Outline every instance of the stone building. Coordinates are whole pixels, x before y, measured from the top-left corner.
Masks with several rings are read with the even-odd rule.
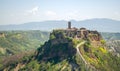
[[[87,30],[87,29],[83,27],[79,29],[75,27],[72,28],[71,26],[71,22],[69,20],[68,24],[68,28],[63,30],[62,30],[65,34],[67,36],[72,38],[81,39],[86,39],[91,35],[97,35],[95,36],[91,36],[91,39],[94,40],[94,39],[98,41],[101,39],[101,35],[96,31]]]

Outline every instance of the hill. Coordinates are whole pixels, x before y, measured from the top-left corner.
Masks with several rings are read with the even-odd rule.
[[[73,24],[72,25],[78,28],[81,27],[85,27],[92,30],[98,30],[100,32],[119,32],[120,28],[119,29],[120,25],[120,21],[119,21],[108,19],[102,18],[104,19],[92,19],[80,21],[71,20],[71,21]],[[66,25],[67,21],[62,20],[60,21],[50,21],[36,22],[32,22],[16,25],[0,25],[0,30],[39,30],[48,31],[59,28],[64,28],[68,25],[67,24]]]
[[[38,48],[40,46],[47,40],[48,40],[49,34],[48,32],[43,32],[39,31],[35,30],[37,31],[0,31],[0,56],[12,55],[22,52],[30,50],[34,50]]]
[[[54,31],[50,33],[50,37],[48,41],[43,45],[39,48],[37,50],[35,53],[35,54],[25,57],[22,58],[16,61],[12,62],[9,61],[7,63],[4,59],[2,62],[3,66],[1,64],[1,70],[6,70],[13,71],[11,70],[29,71],[119,71],[120,69],[119,67],[120,63],[120,57],[118,57],[110,52],[108,50],[106,46],[106,42],[105,41],[102,37],[97,31],[93,31],[87,30],[84,28],[79,29],[73,28],[68,28],[70,29],[52,30]]]
[[[120,40],[120,33],[115,33],[105,32],[101,32],[101,34],[105,40]]]
[[[102,32],[101,34],[106,41],[107,46],[110,48],[112,48],[110,49],[114,52],[116,52],[120,54],[120,33],[114,33],[106,32]]]

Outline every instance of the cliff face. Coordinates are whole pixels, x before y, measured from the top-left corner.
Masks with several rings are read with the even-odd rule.
[[[62,31],[63,32],[65,36],[78,39],[88,39],[92,41],[100,41],[102,38],[100,34],[98,33],[100,32],[88,30],[85,28],[79,28],[81,29],[74,28],[70,28],[72,29],[67,29],[55,30],[52,32],[57,31]],[[58,35],[58,37],[59,37],[59,36]]]
[[[90,33],[88,35],[91,41],[100,41],[102,38],[100,34],[96,31],[90,31]]]
[[[50,39],[40,48],[39,48],[37,53],[36,54],[36,58],[40,63],[44,62],[48,62],[53,63],[53,67],[55,64],[55,71],[62,70],[67,70],[71,71],[76,70],[74,71],[81,70],[88,70],[97,71],[95,70],[103,71],[118,70],[120,69],[114,68],[119,66],[117,65],[116,65],[112,67],[111,64],[115,64],[117,63],[119,64],[120,62],[118,61],[120,58],[114,58],[111,53],[110,54],[106,48],[105,44],[105,42],[101,36],[97,31],[93,31],[87,30],[84,28],[82,28],[79,30],[75,28],[74,29],[70,28],[72,29],[58,30],[54,30],[50,35]],[[63,66],[61,63],[65,60],[66,60],[65,65],[63,62]],[[60,64],[59,68],[56,68],[58,63],[59,64]],[[117,59],[116,63],[114,63],[114,59]],[[108,63],[108,61],[111,61],[111,63]],[[113,58],[113,60],[110,59]],[[66,64],[67,62],[68,66]]]
[[[0,33],[0,37],[5,37],[5,34],[4,33]]]
[[[24,59],[24,61],[18,62],[18,64],[16,65],[22,64],[20,65],[25,65],[21,67],[20,66],[18,70],[23,71],[59,71],[90,71],[88,70],[95,71],[118,71],[120,70],[119,68],[120,62],[118,57],[114,56],[106,50],[105,42],[102,38],[100,34],[96,31],[93,31],[87,30],[84,28],[79,29],[79,30],[75,28],[69,28],[71,29],[59,30],[54,30],[54,31],[50,33],[50,37],[49,40],[37,50],[34,55],[29,58]],[[9,66],[8,67],[9,70],[14,70],[12,69],[17,68],[17,66]]]
[[[63,60],[73,56],[76,54],[76,49],[72,46],[74,45],[71,39],[65,37],[62,33],[63,32],[59,32],[55,33],[56,34],[53,33],[52,32],[50,36],[54,34],[54,35],[56,37],[53,39],[51,39],[45,43],[42,47],[38,49],[38,52],[36,58],[38,58],[38,60],[47,61],[51,61],[51,60],[55,62]]]
[[[63,35],[70,38],[78,40],[86,40],[91,42],[93,46],[94,47],[98,47],[99,45],[103,45],[101,42],[101,40],[103,40],[102,36],[98,33],[100,32],[88,30],[85,28],[81,28],[79,29],[75,28],[71,28],[69,29],[68,29],[54,30],[53,32],[58,32],[59,31],[63,32]],[[60,36],[62,35],[56,35],[58,39],[60,38],[64,38]],[[52,33],[50,34],[53,35]],[[61,41],[62,41],[62,40],[61,39]]]

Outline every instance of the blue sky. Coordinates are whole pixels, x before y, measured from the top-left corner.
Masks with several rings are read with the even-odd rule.
[[[70,19],[78,20],[82,20],[96,18],[107,18],[116,20],[120,20],[120,0],[0,0],[0,25],[13,24],[20,24],[28,22],[38,21],[55,20],[72,20]]]

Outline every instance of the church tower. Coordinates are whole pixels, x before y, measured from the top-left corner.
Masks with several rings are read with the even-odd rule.
[[[68,25],[68,29],[71,29],[71,22],[69,20]]]

